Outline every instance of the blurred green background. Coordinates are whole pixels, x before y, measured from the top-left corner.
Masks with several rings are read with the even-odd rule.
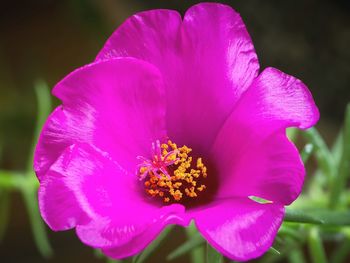
[[[0,169],[19,170],[25,168],[33,135],[37,108],[34,86],[35,81],[41,79],[48,83],[50,88],[72,70],[93,61],[98,52],[112,32],[128,17],[141,10],[160,8],[176,9],[182,13],[190,6],[201,1],[92,0],[43,0],[11,1],[1,1],[0,17]],[[240,13],[253,40],[262,68],[273,66],[301,79],[308,85],[321,111],[321,121],[317,126],[328,142],[332,141],[343,120],[345,107],[350,98],[350,0],[292,0],[288,1],[266,0],[233,0],[231,1],[216,1],[231,5]],[[11,221],[0,244],[0,262],[46,262],[39,254],[34,243],[23,201],[18,194],[12,194],[10,212]],[[50,240],[56,255],[48,262],[104,262],[94,257],[91,249],[81,244],[75,236],[74,231],[54,233],[49,231]],[[174,243],[162,245],[165,251]],[[162,258],[155,258],[153,262],[163,262]],[[175,242],[181,242],[181,238]]]

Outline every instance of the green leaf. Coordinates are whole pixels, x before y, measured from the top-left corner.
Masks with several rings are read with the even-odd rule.
[[[121,263],[123,262],[128,263],[126,262],[130,263],[129,262],[131,263],[131,260],[129,258],[122,260],[116,260],[109,258],[107,258],[106,261],[108,263]]]
[[[15,189],[21,191],[29,216],[30,222],[31,224],[35,242],[41,254],[48,259],[52,254],[52,250],[47,237],[44,224],[40,216],[38,206],[37,194],[38,182],[32,170],[34,145],[35,145],[42,126],[51,109],[51,104],[50,97],[47,85],[43,82],[36,82],[35,88],[38,100],[38,116],[37,123],[31,150],[27,165],[27,171],[23,173],[7,171],[0,171],[0,187],[11,190]]]
[[[339,165],[338,173],[334,176],[331,187],[330,204],[330,208],[341,207],[342,203],[340,199],[344,189],[346,185],[347,180],[350,174],[350,104],[348,104],[346,109],[344,126],[343,131],[343,144],[342,142],[343,147]]]
[[[205,241],[199,233],[195,233],[197,234],[192,235],[190,239],[178,247],[174,250],[167,256],[167,260],[173,260],[192,251],[197,248],[201,246],[205,243]]]
[[[190,251],[191,262],[194,263],[200,263],[204,262],[205,258],[205,250],[203,246],[199,246]],[[198,233],[197,229],[194,223],[193,223],[188,227],[186,229],[186,233],[189,239],[193,238],[192,237],[197,235]]]
[[[283,237],[283,246],[282,244],[280,248],[281,252],[280,254],[274,253],[270,250],[271,253],[266,253],[259,261],[259,262],[264,263],[283,262],[285,262],[284,258],[287,257],[287,256],[291,250],[296,249],[297,249],[303,244],[303,240],[300,240],[300,239],[297,241],[286,236],[287,237]]]
[[[296,210],[288,209],[287,207],[284,219],[284,221],[288,222],[303,223],[318,224],[322,224],[325,222],[320,218],[318,218],[311,214],[303,211],[301,210]]]
[[[339,245],[338,245],[332,254],[330,261],[330,262],[335,263],[345,263],[350,253],[350,237],[348,237]]]
[[[48,85],[43,80],[39,80],[35,83],[34,88],[36,93],[37,101],[38,108],[36,109],[38,110],[37,117],[34,134],[32,142],[32,144],[29,156],[27,163],[27,166],[28,176],[32,174],[28,174],[34,169],[32,169],[33,161],[33,155],[35,147],[41,130],[44,123],[51,111],[52,107],[51,102],[51,98]]]
[[[44,258],[48,258],[52,256],[53,252],[48,239],[46,231],[45,226],[41,218],[39,213],[37,196],[35,188],[23,188],[22,193],[26,206],[29,216],[33,234],[34,235],[34,239],[38,249]]]
[[[15,189],[17,185],[16,186],[15,177],[18,176],[13,173],[15,172],[13,172],[2,170],[0,170],[0,187],[3,189]]]
[[[106,262],[109,263],[124,263],[122,262],[126,263],[130,263],[132,262],[131,259],[128,258],[123,260],[117,260],[109,258],[106,258]]]
[[[294,142],[296,141],[298,135],[300,130],[296,128],[287,128],[286,130],[287,136],[289,139],[290,140]]]
[[[290,263],[306,263],[306,260],[303,251],[302,252],[301,248],[294,248],[296,249],[292,249],[288,254],[288,259]]]
[[[0,170],[0,188],[8,190],[20,190],[24,188],[25,187],[30,187],[28,188],[38,185],[37,180],[29,179],[25,177],[24,173],[13,171]]]
[[[350,211],[341,211],[325,210],[309,208],[308,211],[300,210],[294,210],[287,208],[285,217],[284,221],[288,222],[301,223],[317,224],[321,224],[325,226],[350,226]]]
[[[8,191],[0,189],[0,244],[3,239],[5,234],[9,219],[9,210],[10,198],[10,194]]]
[[[206,261],[208,263],[223,263],[223,256],[216,250],[207,243],[206,250],[206,256],[207,254]]]
[[[276,255],[281,255],[281,252],[275,248],[273,247],[269,247],[271,248],[267,251],[269,252]]]
[[[304,147],[301,153],[301,157],[304,163],[305,164],[306,164],[312,153],[314,149],[314,145],[310,143],[307,143]]]
[[[298,231],[290,227],[287,227],[285,223],[284,222],[278,231],[279,236],[280,235],[287,236],[294,240],[298,240],[302,238],[302,237]]]
[[[337,137],[334,143],[333,144],[331,151],[331,153],[333,157],[335,164],[336,167],[339,167],[339,165],[343,150],[343,131],[341,130],[337,136]]]
[[[316,128],[311,128],[307,130],[303,133],[303,134],[310,143],[314,145],[315,149],[316,157],[319,165],[324,174],[327,175],[327,176],[330,181],[332,177],[334,172],[334,163],[333,158],[325,142],[322,137],[319,133]]]
[[[137,263],[141,263],[145,261],[149,256],[159,248],[161,244],[174,228],[174,226],[172,225],[164,229],[157,239],[150,244],[146,249],[137,256],[135,257],[134,258],[133,262]]]
[[[311,258],[312,262],[315,263],[327,263],[327,260],[325,252],[322,241],[319,234],[318,229],[319,228],[313,227],[310,231],[308,239],[308,245]]]
[[[334,211],[330,210],[310,209],[310,214],[314,214],[315,217],[320,219],[323,221],[323,225],[336,226],[350,226],[350,211]]]
[[[101,259],[105,258],[105,256],[101,251],[100,249],[94,249],[93,252],[95,257],[99,259]]]

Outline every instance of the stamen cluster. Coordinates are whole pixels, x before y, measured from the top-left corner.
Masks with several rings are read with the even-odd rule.
[[[182,201],[185,197],[194,198],[206,189],[206,185],[201,183],[207,176],[207,167],[202,163],[202,158],[198,158],[194,161],[192,156],[188,155],[191,153],[192,149],[186,146],[178,148],[176,144],[169,140],[168,142],[162,144],[158,141],[152,144],[153,154],[153,159],[151,160],[141,157],[137,157],[143,161],[139,166],[139,174],[140,180],[144,180],[145,189],[147,194],[153,197],[160,197],[165,203]]]

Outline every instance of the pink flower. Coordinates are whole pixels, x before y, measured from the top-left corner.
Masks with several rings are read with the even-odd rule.
[[[49,117],[44,127],[35,152],[34,168],[40,181],[39,200],[41,214],[49,226],[55,231],[75,228],[77,234],[83,243],[102,250],[109,257],[122,258],[141,252],[169,223],[187,226],[193,219],[200,232],[209,243],[227,257],[236,260],[246,260],[262,255],[271,245],[284,216],[284,206],[293,202],[301,192],[305,171],[297,149],[287,138],[285,131],[287,127],[309,128],[317,122],[319,114],[309,90],[301,81],[274,68],[268,68],[259,73],[259,65],[253,45],[239,14],[224,4],[203,3],[190,7],[183,19],[175,10],[152,10],[133,15],[115,31],[98,55],[96,61],[73,72],[55,86],[52,93],[63,102]],[[257,196],[272,201],[264,205],[251,200],[249,196]]]

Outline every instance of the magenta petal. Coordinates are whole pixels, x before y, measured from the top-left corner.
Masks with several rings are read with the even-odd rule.
[[[103,247],[102,252],[109,257],[116,259],[122,259],[127,257],[132,256],[140,252],[149,244],[153,241],[162,230],[164,228],[164,224],[156,224],[158,225],[153,225],[151,228],[147,229],[141,234],[137,236],[124,245],[112,248],[104,248]]]
[[[284,207],[280,205],[270,204],[260,204],[246,198],[219,200],[215,205],[194,212],[193,215],[196,225],[200,232],[211,245],[227,257],[234,260],[243,261],[258,257],[268,250],[271,246],[283,219],[284,213]]]
[[[202,85],[209,79],[215,87],[221,87],[214,89],[222,91],[221,96],[229,96],[232,103],[239,99],[242,93],[247,89],[258,74],[259,65],[252,41],[239,14],[233,10],[230,6],[216,3],[200,3],[188,9],[185,15],[183,23],[183,31],[187,38],[188,43],[186,43],[188,50],[194,52],[191,59],[197,68],[192,69]],[[207,83],[205,88],[212,89]],[[219,94],[214,95],[219,98]]]
[[[147,61],[148,61],[158,66],[164,63],[171,67],[171,61],[165,61],[170,56],[176,56],[176,52],[180,51],[180,41],[181,17],[179,13],[173,10],[151,10],[138,13],[129,18],[113,33],[97,56],[96,60],[101,60],[119,57],[133,57]],[[159,67],[161,71],[163,68]]]
[[[239,151],[232,154],[231,157],[237,160],[230,162],[229,158],[221,159],[219,167],[220,181],[221,182],[218,196],[225,198],[235,196],[255,196],[286,205],[294,201],[301,192],[305,174],[305,170],[297,149],[287,138],[284,132],[278,132],[271,135],[262,142],[252,142],[246,145],[247,148],[243,151]],[[230,154],[227,149],[235,149],[231,144],[232,141],[227,140],[225,148],[221,148],[221,154]]]
[[[63,106],[56,109],[48,119],[42,132],[35,154],[34,167],[39,179],[56,159],[66,147],[74,143],[81,142],[92,144],[102,150],[106,151],[126,169],[133,172],[135,168],[137,155],[148,156],[151,143],[157,139],[161,139],[166,136],[165,127],[165,100],[162,80],[158,70],[153,66],[143,61],[130,58],[120,58],[107,61],[102,61],[80,68],[69,75],[54,87],[53,94],[63,101]]]
[[[274,68],[266,68],[254,81],[252,85],[244,95],[238,104],[228,122],[235,122],[251,129],[257,134],[266,133],[270,133],[280,128],[284,128],[293,126],[298,128],[305,129],[315,125],[319,118],[319,113],[311,94],[307,87],[299,80]]]
[[[116,259],[122,259],[127,257],[132,256],[140,252],[150,243],[155,239],[162,230],[164,228],[164,224],[156,224],[158,225],[153,225],[151,228],[147,229],[141,234],[137,236],[124,245],[112,248],[104,248],[102,249],[103,253],[109,257]]]
[[[187,11],[183,21],[178,13],[168,10],[154,10],[140,13],[130,18],[119,28],[115,31],[96,59],[101,59],[119,56],[131,56],[148,61],[157,66],[162,73],[166,84],[167,124],[169,136],[179,144],[189,144],[197,151],[205,153],[212,143],[220,127],[241,95],[250,85],[257,74],[259,67],[256,55],[251,40],[239,15],[230,7],[225,5],[212,3],[202,3],[192,7]]]
[[[51,167],[43,177],[39,191],[39,201],[41,213],[44,219],[53,230],[61,230],[76,227],[79,236],[83,242],[92,246],[102,248],[112,248],[124,245],[140,235],[143,238],[145,231],[153,231],[153,236],[157,235],[166,224],[173,223],[186,225],[187,223],[184,219],[184,207],[180,205],[174,205],[159,207],[153,205],[145,200],[143,195],[139,191],[139,182],[136,177],[129,176],[105,153],[101,153],[87,144],[70,145]],[[144,237],[143,247],[152,240]]]
[[[87,224],[76,226],[77,235],[87,245],[113,251],[115,255],[119,251],[120,256],[114,255],[115,258],[126,257],[120,253],[130,253],[130,255],[140,251],[148,245],[161,231],[167,224],[176,224],[184,226],[188,225],[189,221],[184,213],[185,211],[184,206],[179,204],[173,204],[168,206],[160,207],[153,206],[142,200],[128,200],[127,198],[121,197],[119,201],[121,204],[114,205],[114,211],[107,217],[98,218]],[[123,251],[123,247],[130,247],[135,246],[133,250]],[[138,243],[137,248],[135,243]]]
[[[113,213],[113,206],[118,204],[117,193],[131,200],[137,196],[133,184],[136,179],[133,179],[123,170],[116,163],[112,162],[106,153],[100,153],[87,144],[81,144],[78,146],[74,144],[66,148],[56,161],[53,163],[42,178],[39,190],[39,200],[40,210],[44,219],[51,228],[55,230],[62,230],[74,227],[80,224],[86,224],[89,220],[101,217],[106,217]]]
[[[71,155],[74,147],[70,147],[65,151],[64,155],[55,162],[47,172],[40,184],[40,187],[38,192],[39,206],[41,214],[44,220],[49,226],[53,230],[57,231],[70,229],[75,227],[79,223],[84,223],[89,221],[91,219],[78,203],[77,197],[74,192],[66,183],[60,171],[65,161],[65,156]]]
[[[275,69],[269,68],[262,72],[239,102],[219,133],[212,149],[212,157],[217,166],[221,184],[219,191],[219,196],[246,196],[253,195],[289,205],[300,194],[305,172],[297,150],[285,136],[285,128],[292,126],[306,128],[315,124],[319,118],[319,114],[309,91],[302,82]]]

